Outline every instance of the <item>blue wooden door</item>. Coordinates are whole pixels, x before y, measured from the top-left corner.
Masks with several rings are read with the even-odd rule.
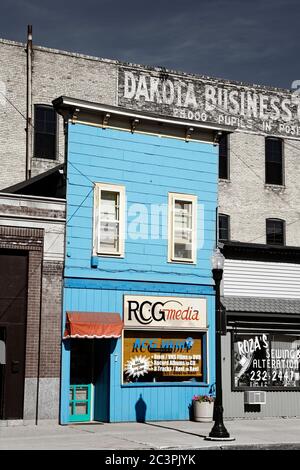
[[[71,385],[70,388],[69,416],[69,422],[86,422],[91,420],[91,402],[92,398],[91,394],[92,392],[92,388],[91,384],[86,384],[82,385]]]

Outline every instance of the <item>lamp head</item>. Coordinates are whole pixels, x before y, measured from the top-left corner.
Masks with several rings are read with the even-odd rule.
[[[212,269],[215,270],[219,270],[223,271],[225,258],[218,247],[217,247],[214,252],[212,256]]]

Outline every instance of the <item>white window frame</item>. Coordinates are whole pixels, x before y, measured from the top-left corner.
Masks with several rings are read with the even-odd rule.
[[[124,257],[125,253],[125,209],[126,205],[125,194],[125,187],[123,186],[110,184],[106,183],[98,182],[94,184],[94,205],[93,228],[93,256],[114,257],[118,257],[116,258]],[[102,191],[108,192],[119,193],[119,248],[118,252],[113,252],[101,251],[100,228],[100,216],[101,194]]]
[[[175,263],[173,262],[180,263],[196,264],[197,258],[197,196],[195,195],[179,193],[169,193],[168,198],[168,262]],[[187,201],[192,203],[192,258],[179,258],[175,256],[175,243],[174,232],[175,202],[176,200],[183,201]]]

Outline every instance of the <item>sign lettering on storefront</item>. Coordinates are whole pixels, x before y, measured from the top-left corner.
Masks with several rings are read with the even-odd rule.
[[[156,335],[153,333],[128,331],[124,331],[123,358],[123,381],[126,382],[141,380],[152,381],[167,381],[171,378],[179,381],[194,378],[194,379],[202,377],[202,338],[201,333],[196,333],[192,336],[179,332],[166,332]]]
[[[286,334],[272,334],[265,333],[256,335],[238,334],[235,336],[233,353],[234,383],[234,387],[285,387],[296,388],[300,386],[300,337]]]
[[[179,118],[181,119],[228,126],[242,130],[259,133],[287,136],[300,137],[300,100],[299,93],[254,86],[249,86],[215,79],[190,77],[186,75],[171,74],[154,71],[145,71],[120,66],[118,78],[118,105],[131,109],[155,113],[159,115]]]
[[[167,328],[190,329],[205,329],[207,326],[207,310],[206,299],[202,298],[178,297],[169,297],[163,296],[159,297],[149,296],[138,296],[126,295],[124,298],[124,322],[125,328],[147,327],[164,329]]]

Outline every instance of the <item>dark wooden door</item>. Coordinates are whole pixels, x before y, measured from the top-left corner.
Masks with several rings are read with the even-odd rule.
[[[23,419],[24,387],[25,363],[26,322],[27,310],[28,261],[27,252],[15,251],[0,251],[0,328],[5,339],[6,351],[6,362],[1,371],[0,406],[0,419]]]

